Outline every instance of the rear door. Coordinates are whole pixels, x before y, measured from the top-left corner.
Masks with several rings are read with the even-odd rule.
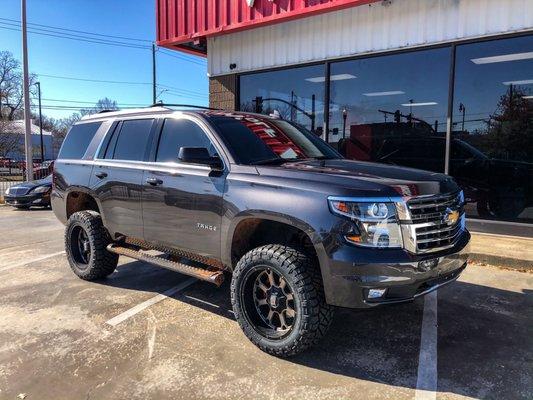
[[[222,214],[222,197],[224,189],[226,171],[213,171],[209,166],[178,162],[178,152],[180,147],[206,147],[212,156],[218,153],[207,132],[192,118],[183,116],[178,118],[167,118],[163,120],[160,135],[155,139],[152,160],[145,170],[144,180],[143,201],[144,240],[217,258],[220,256],[220,229]]]
[[[143,175],[143,165],[149,154],[150,146],[155,129],[155,120],[150,118],[141,118],[120,121],[110,136],[105,139],[99,152],[98,156],[95,160],[95,165],[91,179],[91,185],[99,200],[105,224],[112,235],[120,234],[136,238],[143,238],[143,232],[141,198]]]

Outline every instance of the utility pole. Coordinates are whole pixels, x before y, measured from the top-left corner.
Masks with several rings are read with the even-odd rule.
[[[156,56],[155,51],[156,53],[156,48],[155,43],[152,43],[152,83],[153,99],[152,104],[155,104],[157,100],[156,87]]]
[[[21,0],[21,10],[22,32],[22,47],[23,69],[23,84],[24,106],[25,137],[25,147],[26,169],[26,179],[29,181],[33,180],[33,159],[32,146],[31,123],[30,107],[29,86],[28,50],[27,47],[27,33],[26,10],[26,0]]]
[[[41,158],[41,162],[44,162],[45,158],[44,151],[44,142],[43,138],[42,121],[41,99],[41,87],[40,82],[36,82],[36,85],[38,89],[38,99],[39,117],[40,137],[40,142]]]

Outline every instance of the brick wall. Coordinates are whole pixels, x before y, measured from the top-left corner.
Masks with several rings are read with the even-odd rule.
[[[210,107],[231,110],[235,110],[236,102],[236,76],[232,74],[221,76],[213,77],[209,79],[209,103]]]

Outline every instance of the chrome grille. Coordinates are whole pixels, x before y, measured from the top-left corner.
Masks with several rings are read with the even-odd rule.
[[[453,245],[464,229],[464,206],[461,193],[457,192],[452,194],[426,197],[422,197],[410,199],[407,203],[410,215],[411,231],[414,237],[415,251],[420,253],[434,251],[453,246]],[[444,220],[448,210],[458,211],[460,216],[456,222],[451,225]]]

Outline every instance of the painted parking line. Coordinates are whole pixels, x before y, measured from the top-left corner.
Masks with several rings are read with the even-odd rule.
[[[166,291],[151,298],[114,317],[107,321],[105,323],[114,327],[149,307],[167,298],[172,296],[191,285],[198,281],[198,280],[194,278],[190,278],[171,288]]]
[[[46,255],[29,260],[26,260],[15,264],[7,265],[9,266],[0,267],[0,272],[27,265],[37,262],[41,261],[61,255],[65,254],[65,251],[62,251],[58,252]]]
[[[415,400],[435,400],[437,388],[437,328],[437,291],[433,291],[425,296],[421,333],[421,339],[416,390],[415,395]]]

